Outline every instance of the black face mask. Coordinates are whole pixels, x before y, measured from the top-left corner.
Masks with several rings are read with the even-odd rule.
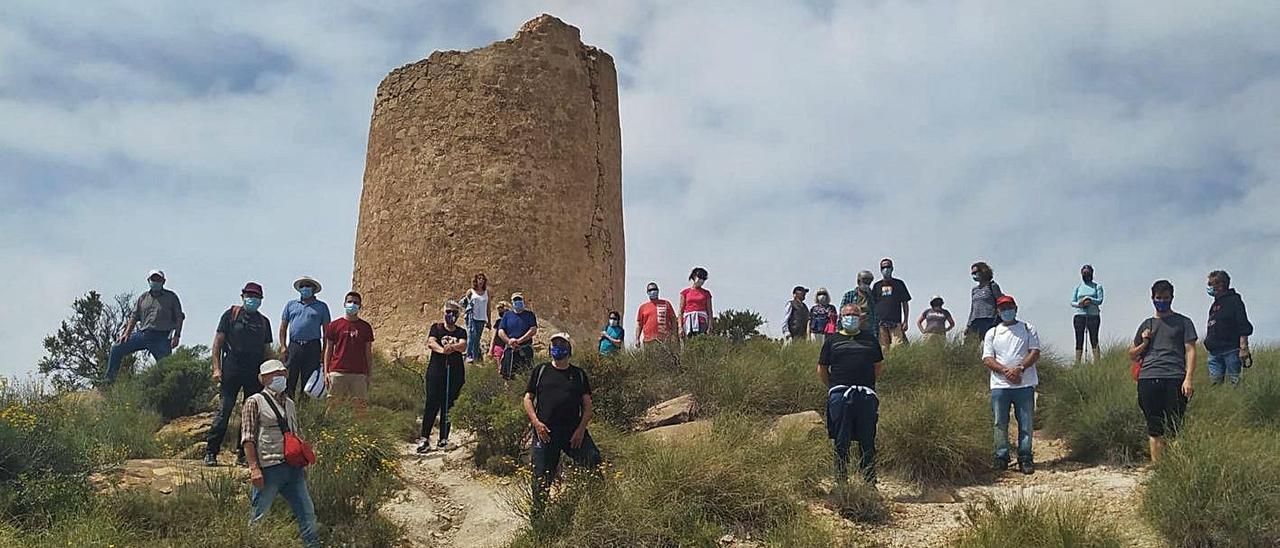
[[[1093,274],[1091,273],[1082,273],[1081,276],[1083,281],[1086,282],[1092,282],[1093,278]]]

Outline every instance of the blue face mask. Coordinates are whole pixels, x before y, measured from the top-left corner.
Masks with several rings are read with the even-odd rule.
[[[651,300],[655,300],[658,299],[659,295],[659,291],[655,289],[654,290],[650,290],[647,292],[648,296]]]
[[[243,297],[243,309],[248,312],[256,312],[259,308],[261,304],[261,298],[255,297]]]
[[[844,331],[851,332],[857,332],[860,328],[861,319],[859,316],[851,315],[846,315],[841,317],[841,327]]]
[[[360,309],[360,304],[353,302],[346,303],[344,308],[346,313],[350,315],[354,315],[358,313]]]
[[[893,273],[893,268],[891,267],[887,267],[881,269],[882,274],[885,279],[886,277],[886,279],[891,277]]]
[[[1006,323],[1015,321],[1017,316],[1017,312],[1016,308],[1010,308],[1008,309],[1000,310],[999,313],[1001,320]]]
[[[1152,302],[1154,307],[1157,312],[1168,312],[1171,308],[1171,301],[1159,300],[1152,299],[1154,300]]]
[[[514,311],[518,313],[524,311],[525,307],[525,304],[523,300],[515,300],[512,304]]]
[[[309,286],[305,286],[298,289],[301,299],[305,300],[314,297],[314,288]]]
[[[1216,297],[1216,289],[1212,286],[1207,286],[1206,289],[1206,294],[1211,297]]]
[[[164,282],[162,281],[156,282],[158,281],[149,281],[149,287],[151,291],[158,291],[162,290],[164,286]]]
[[[444,314],[444,319],[446,323],[451,324],[457,323],[458,315],[456,312],[451,311]]]
[[[980,274],[976,273],[973,273],[972,275],[972,279],[975,281],[979,281],[982,279],[981,278]]]
[[[555,360],[562,360],[568,358],[571,354],[571,347],[560,345],[552,345],[549,351],[551,358]]]

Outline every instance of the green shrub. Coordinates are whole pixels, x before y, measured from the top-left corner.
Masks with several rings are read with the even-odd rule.
[[[505,382],[493,368],[483,367],[468,371],[468,378],[456,403],[451,412],[451,419],[456,425],[469,431],[476,437],[476,445],[473,452],[474,462],[494,473],[511,473],[516,463],[521,462],[526,438],[530,431],[529,421],[520,402],[523,397],[525,383],[518,380]]]
[[[836,485],[829,496],[829,501],[833,509],[841,516],[849,520],[866,523],[881,523],[888,520],[890,512],[889,506],[884,498],[874,486],[861,481],[853,481],[843,485]]]
[[[1280,437],[1273,431],[1189,420],[1180,437],[1170,445],[1155,468],[1143,494],[1143,511],[1156,530],[1173,546],[1280,546]]]
[[[1109,462],[1117,464],[1129,464],[1146,460],[1148,450],[1145,420],[1137,404],[1136,384],[1130,376],[1129,361],[1123,349],[1111,348],[1099,362],[1082,364],[1061,373],[1052,384],[1047,385],[1041,401],[1046,432],[1066,441],[1070,458],[1087,462]]]
[[[297,545],[296,524],[284,504],[277,506],[263,523],[254,527],[248,525],[248,484],[220,472],[201,475],[198,480],[181,485],[169,495],[162,495],[146,490],[127,491],[104,497],[95,513],[110,516],[108,523],[118,523],[135,534],[131,545],[192,546],[226,547],[241,546]]]
[[[24,527],[41,528],[82,510],[90,491],[86,477],[104,459],[104,453],[81,422],[82,415],[74,403],[44,391],[42,386],[36,384],[12,385],[0,379],[0,517]]]
[[[1060,499],[1037,499],[1019,498],[1003,504],[989,498],[982,505],[969,504],[965,512],[967,523],[954,545],[960,548],[992,548],[1012,546],[1022,546],[1076,548],[1118,548],[1125,545],[1123,538],[1117,533],[1115,524],[1098,514],[1089,502]]]
[[[754,340],[735,346],[707,337],[701,337],[688,344],[682,364],[687,378],[686,384],[702,408],[711,413],[756,413],[768,415],[779,415],[823,408],[825,401],[825,390],[815,373],[819,347],[815,343],[803,342],[784,345],[775,341]]]
[[[305,406],[300,413],[303,434],[316,452],[317,462],[308,469],[308,487],[312,497],[318,519],[328,525],[356,522],[372,518],[382,504],[388,501],[403,486],[398,473],[399,443],[393,433],[393,427],[360,418],[348,407]]]
[[[833,531],[831,526],[806,516],[798,516],[794,519],[788,520],[775,526],[767,531],[764,536],[765,546],[783,548],[831,548],[848,544]]]
[[[208,410],[214,394],[214,386],[212,378],[212,367],[205,346],[180,347],[172,354],[139,374],[131,382],[141,385],[145,401],[166,420],[191,415]]]
[[[961,390],[954,386],[940,384],[920,387],[904,392],[881,393],[880,416],[877,439],[878,463],[880,469],[894,474],[906,481],[922,485],[971,483],[991,473],[992,440],[991,412],[986,399],[974,390]]]
[[[652,405],[679,395],[679,384],[676,374],[678,363],[674,358],[664,366],[665,357],[676,358],[666,350],[651,346],[638,351],[622,352],[606,357],[594,354],[581,358],[574,357],[574,363],[586,371],[593,389],[592,399],[596,420],[624,429],[632,427]]]
[[[405,358],[388,359],[382,353],[375,353],[373,368],[373,388],[370,393],[369,405],[417,415],[421,413],[425,397],[424,375],[426,364],[421,360]]]

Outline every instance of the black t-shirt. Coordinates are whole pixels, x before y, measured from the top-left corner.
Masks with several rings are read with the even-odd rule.
[[[258,312],[250,312],[237,307],[225,311],[220,320],[216,331],[225,335],[223,346],[223,370],[228,371],[257,371],[265,359],[266,346],[273,342],[270,323],[267,317]],[[233,311],[237,311],[233,319]]]
[[[829,385],[865,386],[874,389],[875,379],[874,364],[883,360],[883,356],[880,345],[868,330],[861,330],[856,336],[850,336],[839,332],[827,336],[820,352],[819,364],[829,367]]]
[[[905,283],[895,278],[890,280],[880,280],[873,285],[872,290],[876,299],[876,314],[879,322],[886,322],[899,324],[903,322],[902,313],[902,303],[910,301],[911,297]]]
[[[539,420],[554,430],[558,428],[576,428],[582,415],[582,397],[591,393],[591,389],[585,370],[573,365],[562,370],[555,367],[550,363],[544,363],[534,368],[530,376],[526,392],[533,395],[536,414]]]
[[[446,367],[451,370],[451,374],[457,374],[464,369],[464,352],[449,354],[444,354],[436,352],[432,352],[429,359],[426,375],[432,377],[446,376]],[[429,337],[435,338],[443,347],[467,339],[467,330],[456,324],[453,331],[448,331],[443,323],[436,323],[429,328]],[[457,340],[449,340],[449,336]]]

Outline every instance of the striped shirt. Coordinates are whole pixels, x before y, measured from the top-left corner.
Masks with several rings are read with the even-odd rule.
[[[974,287],[971,292],[971,307],[969,318],[970,323],[976,319],[992,319],[996,318],[996,299],[1003,295],[999,285],[993,280],[986,284],[980,284]]]

